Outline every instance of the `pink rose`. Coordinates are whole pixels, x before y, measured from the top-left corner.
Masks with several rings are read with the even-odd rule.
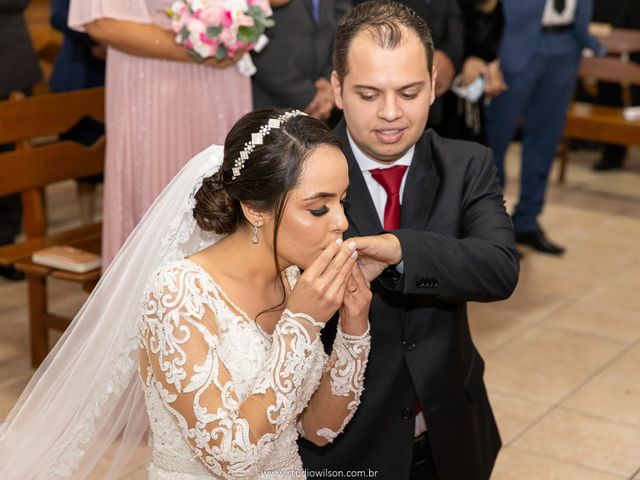
[[[231,48],[235,43],[237,41],[236,34],[233,29],[224,29],[218,36],[218,41],[228,47]]]
[[[212,46],[212,47],[215,46],[217,50],[217,45],[214,39],[211,38],[206,35],[207,34],[201,33],[199,37],[200,42]]]
[[[265,16],[269,17],[273,15],[273,12],[270,5],[269,0],[248,0],[248,5],[253,6],[253,5],[258,6],[262,9],[265,14]]]
[[[222,19],[222,25],[225,30],[230,28],[233,24],[233,19],[231,11],[227,10],[225,10]]]
[[[211,2],[206,4],[201,17],[207,26],[211,26],[216,27],[220,25],[224,12],[220,5],[216,2]]]
[[[199,34],[207,32],[206,31],[206,25],[200,20],[193,18],[191,18],[187,23],[186,27],[192,35],[198,36]]]
[[[250,16],[243,13],[241,13],[238,17],[238,25],[240,26],[244,26],[251,27],[255,25],[254,19]]]

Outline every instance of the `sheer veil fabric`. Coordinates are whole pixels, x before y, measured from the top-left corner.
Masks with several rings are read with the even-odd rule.
[[[222,164],[223,148],[214,144],[194,157],[163,191],[128,239],[66,332],[36,372],[0,429],[0,479],[9,480],[87,478],[98,462],[108,453],[110,459],[108,472],[102,477],[112,479],[123,473],[138,446],[146,446],[146,434],[149,427],[138,368],[137,322],[148,277],[162,264],[187,257],[219,240],[221,236],[199,230],[193,216],[194,196],[204,178],[218,171]]]

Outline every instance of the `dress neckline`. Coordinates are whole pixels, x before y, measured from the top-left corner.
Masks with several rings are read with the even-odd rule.
[[[250,316],[231,299],[224,291],[220,285],[215,280],[213,276],[203,267],[189,258],[183,259],[197,268],[201,273],[205,275],[208,279],[216,288],[219,293],[228,304],[236,311],[239,316],[250,323],[254,324],[261,334],[270,340],[272,340],[273,332],[270,333],[266,331],[259,325],[255,319]]]

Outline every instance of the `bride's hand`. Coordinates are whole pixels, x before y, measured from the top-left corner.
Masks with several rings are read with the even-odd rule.
[[[304,272],[299,278],[287,302],[287,308],[294,313],[304,313],[313,317],[316,321],[325,322],[329,320],[342,304],[349,277],[358,256],[356,249],[356,243],[352,241],[341,243],[331,243]]]
[[[358,263],[365,277],[369,282],[378,277],[388,266],[399,264],[402,260],[402,250],[401,245],[397,237],[392,234],[383,234],[374,236],[358,237],[351,240],[357,241],[359,257]]]
[[[364,334],[368,327],[368,320],[370,305],[372,298],[372,294],[370,288],[370,283],[365,277],[360,267],[357,263],[352,269],[351,273],[344,296],[343,304],[340,308],[340,318],[342,331],[349,335],[359,336]]]
[[[214,57],[210,57],[201,62],[205,65],[215,68],[226,68],[235,64],[242,59],[246,52],[244,51],[237,52],[233,58],[226,58],[222,60],[219,60]]]

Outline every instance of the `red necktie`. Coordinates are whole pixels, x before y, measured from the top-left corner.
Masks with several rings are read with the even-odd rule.
[[[384,230],[394,230],[400,228],[400,189],[403,177],[407,167],[406,165],[397,165],[392,167],[381,169],[376,169],[370,170],[372,177],[383,187],[387,194],[387,198],[384,213]]]

